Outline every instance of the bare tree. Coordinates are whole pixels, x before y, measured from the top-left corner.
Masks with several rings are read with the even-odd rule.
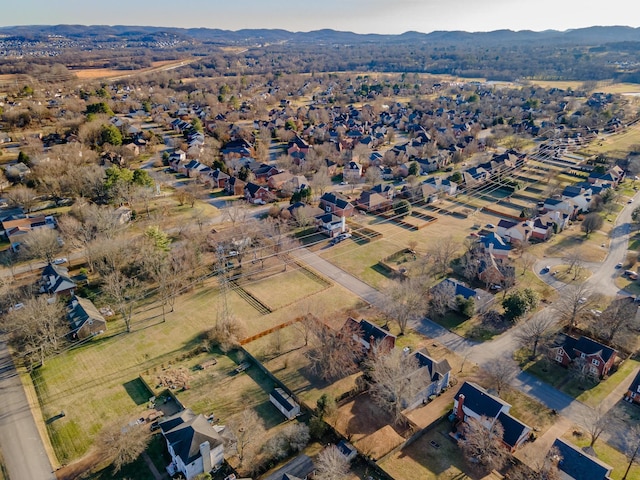
[[[591,291],[585,283],[570,285],[564,288],[562,294],[552,307],[560,316],[562,321],[566,323],[571,328],[575,328],[577,324],[584,314],[591,308],[589,298],[591,295]]]
[[[506,388],[508,388],[512,380],[518,374],[518,368],[512,360],[505,358],[500,358],[498,359],[493,359],[482,366],[483,370],[481,375],[486,379],[486,383],[490,385],[493,390],[494,388],[499,396]]]
[[[434,315],[444,316],[453,306],[455,301],[455,285],[450,282],[445,282],[437,285],[431,289],[430,310],[433,316]]]
[[[66,327],[64,320],[64,305],[58,301],[50,302],[43,296],[28,299],[23,302],[24,306],[7,314],[2,321],[3,328],[9,332],[11,341],[32,367],[38,364],[44,365],[46,355],[51,354],[59,349]]]
[[[361,352],[362,346],[357,339],[360,335],[359,329],[354,327],[348,322],[339,330],[334,330],[319,320],[312,323],[310,345],[305,354],[311,363],[311,371],[326,381],[343,377],[356,371],[356,362]]]
[[[443,275],[447,273],[450,267],[451,262],[454,258],[460,246],[454,241],[452,237],[448,237],[436,241],[430,248],[428,253],[432,259],[434,266],[434,271],[435,275]]]
[[[21,185],[13,188],[6,192],[5,196],[10,206],[23,207],[27,212],[31,212],[36,203],[37,197],[37,192],[30,188]]]
[[[419,367],[417,359],[414,355],[408,355],[400,349],[395,348],[385,355],[373,355],[366,361],[371,381],[370,393],[375,402],[392,415],[396,423],[400,422],[402,417],[401,413],[417,393],[420,385],[418,375],[412,375]]]
[[[602,227],[604,221],[601,215],[595,212],[592,212],[585,215],[582,223],[581,228],[587,237],[592,233]]]
[[[528,270],[532,268],[536,261],[536,257],[529,253],[524,253],[520,259],[523,270],[521,275],[525,275],[525,274]]]
[[[316,471],[314,478],[317,480],[343,480],[347,478],[349,474],[350,466],[348,461],[345,456],[341,453],[335,445],[325,448],[318,456],[315,463]]]
[[[504,430],[500,422],[483,416],[478,420],[474,418],[468,418],[467,422],[464,427],[464,439],[460,442],[464,457],[471,466],[477,468],[485,473],[495,469],[499,469],[503,467],[507,461],[508,457],[508,453],[502,442]]]
[[[625,473],[622,478],[622,480],[626,480],[632,467],[633,463],[638,461],[638,453],[640,453],[640,426],[635,425],[629,431],[625,432],[626,446],[625,453],[629,461]]]
[[[520,344],[531,349],[531,359],[535,358],[537,354],[539,344],[544,341],[549,337],[552,327],[556,324],[555,320],[548,311],[543,310],[527,321],[521,322],[514,330],[514,335]]]
[[[248,447],[252,444],[259,443],[265,432],[264,422],[258,415],[254,409],[250,408],[244,408],[240,413],[229,419],[228,426],[234,434],[236,438],[236,444],[238,459],[241,466],[248,457],[254,457],[250,453]]]
[[[311,186],[314,193],[317,197],[321,197],[327,190],[331,183],[331,179],[328,172],[326,167],[320,167],[314,174],[311,180]]]
[[[21,249],[20,253],[27,258],[34,258],[43,260],[48,263],[52,262],[56,253],[60,251],[61,246],[59,241],[57,231],[47,228],[40,228],[29,232],[21,242]]]
[[[595,443],[607,427],[610,421],[606,415],[606,411],[601,404],[599,406],[590,411],[589,415],[583,418],[585,426],[590,437],[590,443],[589,445],[592,449]]]
[[[131,332],[131,319],[134,302],[134,281],[124,275],[117,269],[104,277],[103,291],[106,295],[115,305],[125,323],[126,331]]]
[[[120,471],[122,467],[136,460],[146,449],[152,437],[149,435],[147,430],[141,425],[132,425],[122,426],[118,424],[111,424],[104,428],[100,434],[100,443],[104,452],[113,459],[114,472]]]
[[[564,259],[568,266],[567,274],[568,273],[574,272],[573,280],[576,280],[584,265],[583,255],[576,249],[572,249],[567,255]]]
[[[404,334],[410,322],[418,321],[424,317],[428,307],[428,291],[420,279],[411,278],[406,280],[394,282],[388,290],[388,300],[383,307],[387,316],[396,321],[400,329],[400,334]]]
[[[607,342],[614,342],[619,343],[627,341],[633,334],[638,325],[636,318],[637,307],[632,298],[626,297],[614,299],[602,313],[595,312],[591,317],[589,324],[591,330],[598,336]]]

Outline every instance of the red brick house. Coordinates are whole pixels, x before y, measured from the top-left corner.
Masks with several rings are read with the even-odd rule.
[[[624,394],[624,399],[629,402],[632,403],[640,404],[640,371],[634,379],[625,395]]]
[[[585,373],[589,373],[600,378],[608,374],[615,361],[617,355],[617,351],[592,339],[582,336],[578,339],[566,335],[564,342],[550,349],[549,356],[555,361],[566,367],[575,362],[583,362],[582,368]]]
[[[273,200],[273,194],[266,187],[250,182],[245,185],[244,192],[245,199],[251,203],[258,204],[264,204],[269,202]]]
[[[328,192],[321,197],[319,206],[327,213],[332,213],[337,216],[351,217],[354,212],[354,206],[350,203],[346,197],[338,193]]]
[[[247,183],[234,176],[225,179],[224,190],[230,195],[244,195],[244,190]]]

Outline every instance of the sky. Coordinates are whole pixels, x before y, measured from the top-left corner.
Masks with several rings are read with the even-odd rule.
[[[598,25],[615,25],[640,26],[640,9],[635,0],[385,0],[108,0],[4,0],[0,21],[1,26],[46,24],[125,25],[139,25],[181,27],[204,27],[237,30],[245,28],[277,28],[293,31],[308,31],[328,28],[359,33],[399,34],[408,31],[430,32],[436,30],[488,31],[502,29],[539,31],[548,29],[563,30]]]

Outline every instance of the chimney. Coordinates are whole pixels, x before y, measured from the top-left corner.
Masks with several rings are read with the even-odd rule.
[[[346,231],[346,218],[347,217],[343,216],[341,218],[341,233],[345,233]]]
[[[458,400],[456,414],[456,418],[461,421],[464,421],[465,414],[464,413],[463,408],[465,397],[462,393],[458,396]]]
[[[203,465],[203,473],[209,473],[212,469],[210,449],[210,445],[208,441],[201,443],[199,448],[202,459]]]

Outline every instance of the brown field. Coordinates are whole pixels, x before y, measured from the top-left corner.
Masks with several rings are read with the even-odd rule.
[[[179,60],[170,60],[153,62],[151,67],[145,68],[138,70],[124,71],[126,70],[117,70],[105,68],[92,68],[73,70],[73,73],[80,79],[92,79],[107,78],[122,77],[146,73],[153,71],[159,71],[177,67],[194,61],[194,59],[181,59]]]

